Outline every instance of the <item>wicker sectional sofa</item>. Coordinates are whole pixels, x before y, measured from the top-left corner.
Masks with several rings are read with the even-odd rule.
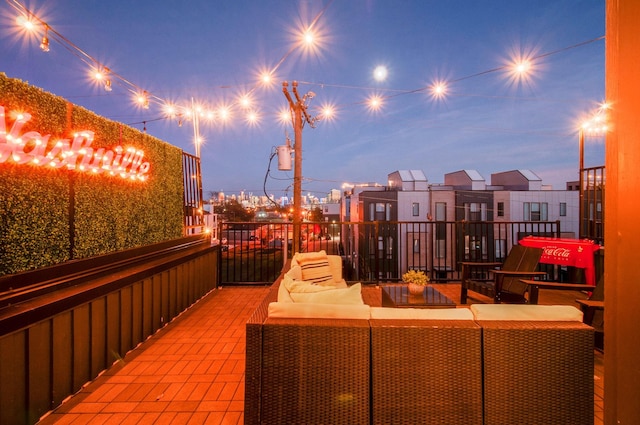
[[[589,424],[593,422],[593,329],[577,320],[558,315],[542,306],[482,305],[470,308],[429,310],[413,313],[406,310],[369,306],[368,317],[356,308],[351,319],[348,305],[339,309],[348,313],[315,317],[312,306],[294,306],[283,315],[276,307],[282,279],[278,279],[246,325],[245,424],[544,424]],[[363,286],[363,298],[368,299],[367,292],[381,290],[374,286]],[[545,320],[535,317],[542,310]],[[529,306],[538,312],[531,316]]]

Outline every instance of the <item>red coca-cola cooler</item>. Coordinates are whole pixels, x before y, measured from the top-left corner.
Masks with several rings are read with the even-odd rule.
[[[540,263],[574,267],[584,269],[585,279],[585,283],[595,286],[596,281],[595,274],[594,253],[600,249],[600,245],[591,240],[585,239],[574,239],[545,237],[527,236],[519,241],[520,245],[541,248],[543,252]]]

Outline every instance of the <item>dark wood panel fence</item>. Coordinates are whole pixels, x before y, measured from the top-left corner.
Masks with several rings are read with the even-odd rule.
[[[178,240],[79,261],[72,265],[66,264],[0,279],[0,410],[0,424],[34,424],[44,414],[61,404],[65,398],[74,393],[199,299],[217,286],[218,266],[218,249],[201,236],[193,236]]]

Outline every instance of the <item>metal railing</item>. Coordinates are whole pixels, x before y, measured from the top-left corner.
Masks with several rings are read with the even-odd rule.
[[[581,238],[593,240],[601,245],[604,245],[604,220],[605,212],[604,195],[606,179],[605,168],[604,166],[597,167],[585,168],[581,170],[580,205],[579,232]]]
[[[301,228],[301,251],[313,252],[323,250],[330,254],[340,255],[343,259],[343,273],[346,280],[367,282],[400,281],[403,273],[410,269],[425,270],[433,281],[446,282],[460,280],[459,261],[502,261],[513,245],[526,236],[561,237],[560,222],[429,222],[330,222],[302,223]],[[222,222],[219,230],[221,247],[220,274],[219,281],[223,284],[269,284],[274,281],[281,270],[285,260],[292,256],[293,223],[226,223]],[[558,279],[558,267],[549,266],[550,277]]]

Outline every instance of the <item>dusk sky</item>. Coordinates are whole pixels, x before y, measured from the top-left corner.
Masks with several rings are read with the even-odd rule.
[[[170,102],[190,108],[193,102],[219,114],[212,122],[200,118],[201,152],[205,197],[211,191],[262,193],[269,160],[276,147],[294,136],[291,124],[283,124],[279,115],[289,105],[282,91],[282,81],[299,81],[299,93],[315,92],[308,109],[311,116],[320,115],[322,106],[333,105],[335,115],[303,129],[303,193],[324,197],[329,190],[347,183],[385,182],[390,172],[407,169],[423,170],[430,183],[443,183],[444,174],[464,169],[475,169],[489,182],[492,173],[517,169],[530,169],[555,189],[565,189],[565,182],[578,180],[578,129],[580,122],[604,101],[605,0],[599,0],[211,0],[170,1],[160,0],[95,0],[17,1],[98,63],[152,96],[148,110],[136,105],[127,86],[113,79],[113,90],[109,93],[89,77],[90,68],[75,50],[52,39],[49,53],[39,50],[42,28],[28,38],[17,33],[15,0],[0,3],[0,72],[27,82],[106,117],[141,129],[190,153],[195,153],[193,124],[165,116],[162,103]],[[279,171],[274,157],[266,181],[266,191],[276,197],[293,195],[293,172]],[[586,166],[604,165],[602,136],[586,138]],[[238,98],[249,91],[259,122],[248,124]],[[315,52],[303,48],[296,34],[314,22]],[[515,78],[510,71],[517,58],[529,58],[530,67],[525,78]],[[378,65],[386,67],[388,77],[378,81],[373,74]],[[447,83],[443,97],[435,97],[432,90],[438,82]],[[381,97],[382,107],[373,111],[368,99],[375,95]],[[272,84],[265,86],[259,79],[264,71],[272,71]],[[231,117],[224,122],[219,116],[221,106],[226,106]]]

